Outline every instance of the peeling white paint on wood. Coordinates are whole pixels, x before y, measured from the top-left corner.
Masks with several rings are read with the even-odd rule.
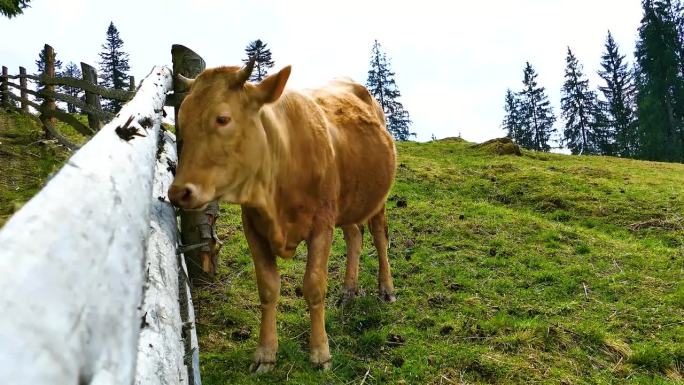
[[[175,252],[175,216],[169,204],[160,202],[156,197],[164,195],[171,177],[166,165],[156,161],[161,115],[166,93],[172,89],[171,71],[165,67],[155,67],[142,84],[135,97],[122,108],[121,112],[68,161],[39,194],[14,215],[0,233],[0,384],[132,384],[136,374],[136,361],[140,359],[137,375],[150,375],[155,368],[161,368],[158,374],[174,372],[178,375],[158,384],[177,384],[188,376],[182,362],[184,353],[179,331],[177,262]],[[127,123],[144,137],[134,136],[128,142],[119,136]],[[138,354],[138,344],[143,341],[159,341],[159,352],[143,349]],[[170,135],[164,134],[165,157],[175,157]],[[148,267],[150,275],[142,312],[140,306]],[[149,324],[141,331],[142,313]],[[137,383],[151,383],[139,376]]]
[[[181,307],[179,301],[179,290],[186,290],[189,294],[189,289],[185,280],[179,280],[179,266],[182,266],[182,257],[176,255],[178,240],[178,234],[175,210],[166,198],[167,191],[174,178],[168,170],[170,165],[176,165],[177,159],[174,138],[171,134],[163,132],[163,149],[157,162],[152,196],[159,198],[152,203],[152,213],[151,227],[145,271],[147,275],[145,292],[141,312],[141,328],[135,383],[139,385],[156,385],[189,384],[188,369],[185,360],[185,346],[182,337],[182,326],[185,319],[181,317]],[[200,385],[198,374],[193,385]],[[185,338],[196,339],[194,332]]]

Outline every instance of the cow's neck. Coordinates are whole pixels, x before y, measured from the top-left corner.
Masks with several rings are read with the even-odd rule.
[[[264,229],[274,252],[282,257],[288,257],[290,253],[286,249],[287,238],[279,214],[280,209],[277,204],[277,187],[282,176],[287,162],[283,161],[289,157],[288,133],[287,128],[277,122],[284,120],[279,115],[283,113],[277,102],[271,105],[264,106],[260,115],[260,120],[267,137],[267,148],[261,161],[258,171],[253,179],[247,183],[245,200],[243,204],[255,209],[266,228]]]

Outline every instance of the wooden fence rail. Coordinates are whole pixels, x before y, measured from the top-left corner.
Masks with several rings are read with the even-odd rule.
[[[19,75],[10,75],[7,67],[3,66],[0,78],[0,105],[6,108],[16,108],[17,104],[20,110],[27,112],[31,106],[40,113],[46,132],[55,137],[63,144],[71,148],[78,148],[59,134],[54,126],[56,118],[70,125],[83,135],[90,136],[102,127],[103,123],[112,119],[115,115],[102,109],[100,97],[124,102],[132,99],[135,94],[135,81],[133,77],[129,77],[129,90],[107,88],[97,84],[97,73],[93,67],[85,63],[81,63],[82,73],[82,79],[55,75],[54,56],[54,51],[52,47],[46,44],[44,48],[46,60],[45,73],[38,75],[27,74],[25,67],[19,67]],[[55,107],[57,100],[79,108],[88,115],[88,125],[84,125],[72,115]],[[83,100],[68,94],[57,92],[54,86],[63,86],[83,90],[85,94]],[[42,105],[29,99],[29,95],[43,99]],[[39,86],[34,90],[28,87],[29,79]],[[19,96],[12,92],[13,89],[19,91]],[[11,80],[19,80],[18,84],[11,82]]]
[[[0,233],[0,384],[186,384],[199,385],[197,343],[183,256],[177,256],[178,231],[175,210],[165,198],[165,193],[173,178],[170,165],[177,161],[174,136],[161,128],[161,119],[166,93],[172,89],[172,73],[167,67],[155,67],[142,83],[135,97],[123,107],[119,114],[68,160],[66,164],[39,193],[9,220]]]

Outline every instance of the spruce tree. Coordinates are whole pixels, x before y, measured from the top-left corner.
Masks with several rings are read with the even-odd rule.
[[[668,0],[642,0],[644,13],[639,30],[639,37],[635,54],[637,62],[637,111],[640,146],[638,156],[643,159],[684,162],[684,77],[681,70],[679,38],[677,31],[677,16],[672,13],[672,2]]]
[[[520,102],[519,107],[521,128],[522,134],[518,139],[518,144],[527,148],[539,151],[548,151],[552,148],[549,143],[551,136],[555,131],[553,126],[556,120],[554,113],[547,96],[544,87],[539,86],[536,79],[538,75],[529,62],[527,62],[524,71],[523,89],[519,94],[519,98]]]
[[[69,62],[66,66],[64,70],[61,75],[66,77],[70,77],[78,79],[82,78],[81,77],[81,72],[77,65],[73,62]],[[79,88],[75,87],[65,86],[63,88],[63,92],[69,95],[79,99],[83,96],[83,91]],[[70,113],[78,113],[79,109],[71,103],[67,103],[67,111]]]
[[[9,18],[11,18],[18,15],[23,14],[23,10],[28,7],[31,0],[2,0],[0,3],[0,14],[1,14]]]
[[[507,136],[517,143],[525,143],[530,142],[531,139],[526,137],[527,131],[523,130],[520,112],[520,101],[518,95],[511,90],[507,88],[504,109],[506,114],[502,123],[502,128],[507,131]]]
[[[368,72],[368,77],[366,85],[369,91],[376,99],[382,107],[386,117],[387,129],[397,141],[405,141],[417,135],[410,131],[411,120],[408,111],[405,110],[402,103],[398,100],[401,95],[394,78],[395,73],[390,70],[390,63],[385,54],[381,50],[381,46],[379,42],[375,40],[372,50],[370,62],[370,68]]]
[[[274,62],[271,57],[272,55],[270,49],[267,48],[267,44],[262,42],[260,38],[248,44],[248,46],[244,49],[248,57],[242,61],[247,64],[251,58],[255,57],[255,65],[251,75],[250,76],[250,80],[256,82],[261,81],[267,74],[269,69],[274,66]]]
[[[619,48],[609,30],[605,45],[605,51],[602,56],[601,69],[598,73],[605,83],[600,89],[604,99],[599,101],[599,105],[605,117],[604,129],[613,144],[614,154],[624,157],[635,157],[638,146],[634,113],[634,103],[635,93],[633,74],[630,70],[624,56],[619,53]]]
[[[570,149],[572,154],[596,154],[601,152],[601,144],[602,135],[598,132],[600,129],[597,124],[597,107],[596,94],[589,87],[589,81],[585,76],[581,64],[568,46],[566,61],[565,79],[561,92],[561,115],[565,122],[565,128],[563,132],[563,143]]]
[[[128,63],[129,55],[123,51],[123,42],[120,37],[119,32],[111,21],[106,34],[106,42],[102,46],[103,51],[99,53],[101,59],[100,64],[100,73],[101,85],[111,88],[123,90],[127,88],[129,76],[128,72],[130,68]],[[110,100],[104,107],[107,111],[117,112],[121,109],[122,102],[114,100]]]
[[[684,3],[680,0],[672,0],[670,12],[671,16],[672,15],[676,30],[679,50],[678,51],[680,69],[680,74],[684,77]]]

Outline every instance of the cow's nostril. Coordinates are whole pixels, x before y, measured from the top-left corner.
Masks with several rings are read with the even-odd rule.
[[[180,199],[182,202],[186,202],[189,201],[192,195],[192,192],[190,188],[186,187],[182,190],[182,191]]]
[[[184,207],[190,204],[194,197],[194,186],[191,184],[181,185],[183,186],[176,185],[172,185],[169,190],[168,194],[170,202],[177,206]]]

